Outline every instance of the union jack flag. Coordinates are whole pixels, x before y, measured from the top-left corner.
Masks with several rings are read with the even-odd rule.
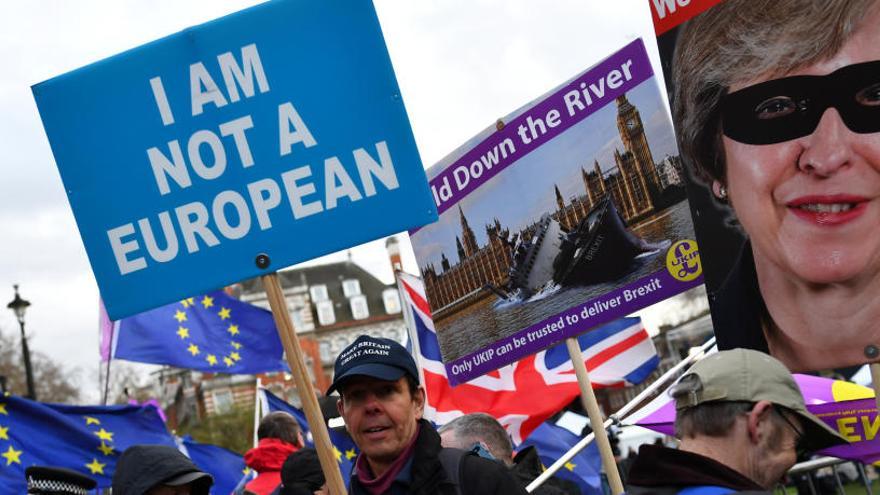
[[[414,276],[398,272],[399,283],[412,338],[418,351],[416,356],[427,395],[425,417],[441,425],[464,414],[482,412],[492,415],[505,427],[517,445],[542,423],[579,395],[577,379],[565,345],[557,345],[453,388],[449,385],[422,280]],[[623,318],[592,330],[578,337],[594,388],[603,387],[620,387],[641,382],[657,367],[659,360],[652,341],[639,318]]]

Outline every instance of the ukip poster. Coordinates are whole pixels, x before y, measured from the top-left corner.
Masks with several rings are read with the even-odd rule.
[[[702,284],[702,271],[671,124],[641,39],[634,41],[609,57],[500,121],[427,170],[440,221],[410,232],[450,381],[457,385],[566,339]]]

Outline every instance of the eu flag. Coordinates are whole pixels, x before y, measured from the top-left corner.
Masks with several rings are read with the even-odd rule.
[[[282,358],[283,350],[271,313],[267,310],[239,301],[220,290],[200,297],[194,297],[120,320],[117,324],[117,340],[113,357],[132,361],[168,365],[207,372],[221,372],[233,374],[254,374],[288,369]]]
[[[188,436],[181,438],[182,446],[189,457],[200,469],[212,475],[214,479],[214,483],[211,488],[211,495],[228,495],[235,489],[243,474],[247,474],[248,470],[241,456],[225,448],[209,444],[198,443]]]
[[[562,468],[556,472],[555,476],[575,482],[584,494],[602,494],[600,475],[601,467],[601,461],[595,441],[576,455]],[[529,435],[519,447],[535,446],[543,464],[547,467],[551,465],[581,439],[566,429],[547,422],[544,422]]]
[[[176,446],[154,406],[76,406],[42,403],[14,396],[0,396],[0,493],[26,493],[24,470],[31,465],[44,465],[64,467],[78,471],[96,480],[99,487],[109,487],[116,462],[123,451],[133,444],[160,444]]]
[[[345,431],[341,431],[331,428],[329,431],[330,440],[333,447],[334,454],[339,465],[343,480],[347,480],[350,478],[354,463],[359,451],[350,436]],[[287,412],[294,416],[300,424],[303,430],[303,437],[307,439],[305,443],[309,446],[313,446],[311,433],[303,411],[289,404],[276,396],[267,390],[261,390],[265,395],[269,412],[282,411]]]

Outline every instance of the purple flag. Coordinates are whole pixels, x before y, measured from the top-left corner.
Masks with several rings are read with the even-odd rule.
[[[114,324],[110,319],[104,306],[103,299],[99,299],[99,351],[102,362],[105,362],[109,360],[111,355],[113,331]]]

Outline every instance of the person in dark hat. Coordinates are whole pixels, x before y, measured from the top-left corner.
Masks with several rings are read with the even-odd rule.
[[[27,482],[27,493],[39,495],[87,495],[88,492],[96,487],[96,481],[78,472],[66,468],[43,466],[31,466],[25,469],[25,475]]]
[[[330,493],[326,492],[325,477],[321,468],[317,452],[314,448],[304,448],[289,455],[281,468],[281,478],[282,484],[279,495],[308,495]]]
[[[202,471],[187,457],[174,447],[159,445],[134,445],[125,450],[117,463],[112,480],[113,495],[209,495],[209,490],[214,481],[211,475]]]
[[[423,415],[425,403],[425,390],[419,383],[417,367],[412,357],[403,346],[392,340],[361,335],[338,356],[334,368],[334,380],[327,393],[337,390],[340,395],[337,407],[352,438],[360,450],[352,473],[350,493],[375,495],[393,493],[424,494],[525,494],[502,465],[457,449],[442,448],[440,437]]]

